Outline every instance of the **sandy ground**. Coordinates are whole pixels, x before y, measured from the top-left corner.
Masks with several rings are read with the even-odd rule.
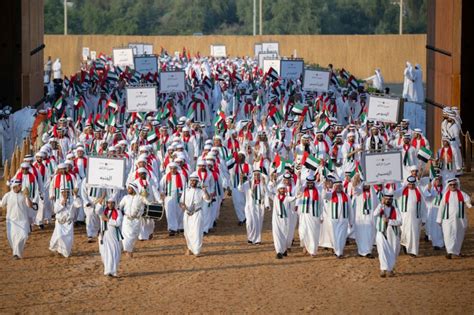
[[[53,227],[40,231],[34,231],[27,242],[24,259],[17,261],[12,259],[6,239],[4,217],[0,223],[0,313],[77,313],[92,312],[149,313],[164,312],[177,313],[202,312],[251,313],[290,312],[363,313],[474,313],[474,228],[468,230],[463,249],[466,258],[447,260],[442,252],[432,250],[428,243],[421,242],[421,255],[415,259],[401,254],[396,266],[396,277],[380,279],[378,259],[358,258],[354,244],[346,247],[346,258],[338,261],[330,252],[322,251],[316,259],[303,255],[297,241],[286,259],[276,261],[271,234],[271,215],[267,212],[264,228],[263,244],[259,246],[247,245],[244,227],[237,226],[230,200],[226,200],[216,232],[205,238],[203,250],[204,256],[199,258],[183,255],[186,245],[182,235],[170,238],[165,232],[164,221],[158,223],[154,240],[137,243],[137,252],[133,259],[122,256],[119,279],[111,279],[104,277],[97,243],[87,244],[84,227],[76,228],[73,256],[67,259],[53,255],[47,250]],[[471,180],[463,179],[465,191],[474,191],[474,176]],[[474,226],[474,211],[470,209],[470,225]]]

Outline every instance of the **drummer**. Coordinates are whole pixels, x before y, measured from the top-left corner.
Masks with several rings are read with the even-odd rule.
[[[153,186],[154,182],[149,180],[148,175],[148,171],[145,167],[140,167],[137,171],[139,177],[133,182],[138,188],[138,193],[146,199],[150,203],[159,199],[154,194],[157,190],[156,184]],[[153,219],[144,217],[140,217],[140,228],[139,239],[140,241],[149,240],[153,239],[153,234],[155,226],[155,223]]]
[[[186,240],[187,248],[185,254],[188,255],[192,254],[196,257],[201,256],[201,251],[203,235],[204,221],[202,210],[205,202],[209,203],[212,200],[206,186],[198,187],[199,177],[196,171],[189,176],[189,185],[181,196],[180,201],[180,207],[184,212],[183,224],[184,228],[184,235]]]

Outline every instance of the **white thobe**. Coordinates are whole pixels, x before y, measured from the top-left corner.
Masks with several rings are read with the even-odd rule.
[[[398,204],[401,209],[401,215],[403,224],[401,228],[401,245],[405,246],[408,254],[418,255],[421,229],[422,223],[426,223],[426,205],[425,198],[422,191],[420,189],[420,194],[421,196],[419,208],[417,208],[417,199],[415,189],[408,189],[408,195],[405,207],[404,202],[405,197],[403,194],[399,199]]]
[[[122,225],[123,245],[123,250],[130,253],[133,252],[134,247],[139,235],[140,229],[140,219],[143,214],[145,205],[147,201],[144,197],[134,194],[136,195],[127,195],[123,197],[119,205],[119,209],[123,209],[124,213],[124,217]]]
[[[192,188],[190,187],[185,190],[180,199],[180,203],[184,203],[187,209],[184,215],[183,222],[185,241],[186,239],[187,248],[195,255],[200,254],[202,246],[203,236],[203,226],[204,222],[202,213],[203,205],[211,200],[205,195],[203,190],[199,188]]]
[[[82,206],[82,201],[78,198],[73,199],[69,197],[65,205],[61,205],[62,197],[54,202],[54,213],[56,214],[56,218],[54,231],[50,241],[49,249],[52,251],[55,251],[61,254],[65,257],[69,257],[72,251],[73,242],[74,236],[74,220],[75,214],[78,208]]]
[[[122,236],[120,228],[122,224],[123,216],[122,212],[119,210],[117,210],[117,215],[116,219],[112,219],[112,211],[108,211],[107,216],[109,221],[104,221],[101,216],[101,233],[99,236],[99,250],[104,267],[104,275],[112,275],[116,276],[121,256],[122,246]]]
[[[294,196],[285,196],[281,207],[277,192],[273,199],[272,229],[272,232],[275,250],[277,253],[284,254],[287,250],[290,237],[290,222],[289,217],[291,210],[292,204],[296,197]]]
[[[239,186],[239,190],[245,194],[245,213],[246,221],[247,239],[253,243],[260,243],[263,225],[265,207],[270,207],[267,188],[262,182],[255,184],[252,180],[252,184],[247,181]]]
[[[320,196],[320,191],[315,187],[312,189],[308,189],[308,197],[304,196],[306,188],[305,186],[302,190],[303,195],[297,199],[297,203],[299,215],[299,228],[298,230],[300,238],[301,246],[305,248],[310,255],[316,255],[318,249],[320,236],[320,229],[322,217],[322,204],[323,202]],[[313,200],[313,189],[317,191],[317,198]]]
[[[387,207],[381,204],[379,204],[373,213],[375,219],[376,233],[376,243],[378,255],[379,256],[380,268],[383,271],[392,271],[396,262],[400,249],[400,234],[399,227],[402,223],[400,211],[395,207]],[[384,222],[384,218],[388,218],[388,223]]]
[[[9,191],[3,197],[1,203],[1,207],[6,209],[6,229],[8,242],[12,250],[13,256],[23,257],[24,248],[30,232],[30,220],[29,222],[30,209],[27,204],[27,200],[22,192],[16,193],[13,191]]]
[[[352,212],[351,200],[349,196],[347,196],[348,200],[344,206],[343,199],[343,193],[337,193],[337,202],[332,200],[333,192],[324,192],[323,197],[329,201],[327,205],[329,209],[330,216],[328,217],[324,216],[324,220],[330,220],[332,227],[332,233],[331,237],[334,248],[334,253],[338,256],[342,256],[346,242],[348,231],[348,227],[353,224],[353,218],[354,216]]]
[[[355,231],[355,237],[359,256],[365,256],[372,253],[372,248],[375,241],[375,231],[373,211],[378,204],[378,198],[374,189],[372,187],[369,192],[364,192],[358,188],[355,191],[355,225],[354,223]]]
[[[470,196],[461,191],[464,201],[464,206],[459,202],[459,198],[456,192],[450,192],[449,198],[445,197],[448,191],[443,196],[439,208],[437,219],[437,221],[442,227],[446,249],[447,253],[456,255],[460,254],[464,238],[468,225],[467,211],[464,209],[465,207],[472,208]]]

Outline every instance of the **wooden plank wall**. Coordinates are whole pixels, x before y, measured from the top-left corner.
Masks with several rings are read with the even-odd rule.
[[[461,93],[461,14],[462,7],[461,0],[430,0],[428,4],[428,19],[427,48],[426,52],[427,56],[427,99],[443,105],[460,107]],[[439,149],[441,142],[440,126],[442,119],[442,109],[432,106],[428,106],[427,115],[427,134],[430,142],[434,149]]]
[[[81,57],[82,47],[88,47],[92,50],[105,53],[110,55],[113,48],[126,46],[130,43],[137,42],[150,43],[154,45],[154,53],[160,53],[160,47],[164,47],[172,54],[176,51],[182,51],[184,46],[194,54],[199,51],[203,55],[209,55],[209,45],[218,43],[226,45],[227,53],[231,56],[238,56],[253,55],[255,43],[265,41],[274,41],[279,42],[281,55],[290,56],[296,51],[297,56],[303,58],[308,62],[327,66],[330,62],[336,67],[344,67],[358,77],[363,78],[372,75],[376,67],[380,67],[386,82],[391,83],[403,83],[403,72],[407,59],[414,64],[418,63],[426,70],[426,54],[425,50],[426,35],[420,35],[284,35],[246,36],[133,36],[83,35],[45,35],[46,47],[44,57],[61,58],[64,75],[70,75],[78,70]]]

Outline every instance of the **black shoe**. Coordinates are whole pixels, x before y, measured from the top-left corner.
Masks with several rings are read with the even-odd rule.
[[[343,255],[336,255],[337,259],[343,259]]]
[[[249,240],[247,242],[248,244],[252,244],[253,242]]]
[[[243,225],[243,221],[239,221],[238,224],[238,226],[242,226]]]
[[[214,229],[217,225],[217,221],[214,221],[213,224]]]
[[[93,243],[94,241],[92,237],[89,237],[88,239],[88,243]]]
[[[170,230],[169,233],[170,238],[171,236],[175,236],[176,235],[176,231]]]
[[[433,250],[437,251],[441,250],[441,247],[435,246],[434,245]]]
[[[409,254],[410,257],[414,258],[418,257],[414,254]]]
[[[255,243],[253,244],[255,245],[261,245],[261,242],[257,242]]]
[[[179,229],[179,233],[184,233],[184,229]]]
[[[406,254],[407,254],[407,250],[405,246],[402,246],[403,253]]]
[[[45,227],[44,224],[40,224],[39,226],[40,230],[44,230]]]
[[[375,259],[375,257],[370,253],[365,256],[365,257],[369,259]]]
[[[446,254],[446,259],[452,259],[452,254]]]
[[[277,253],[276,258],[278,259],[282,259],[283,258],[283,254],[279,253]]]
[[[424,237],[424,241],[427,242],[429,242],[429,238],[428,235],[425,235]]]
[[[286,250],[283,254],[283,256],[286,256],[284,257],[288,256],[288,252]]]

